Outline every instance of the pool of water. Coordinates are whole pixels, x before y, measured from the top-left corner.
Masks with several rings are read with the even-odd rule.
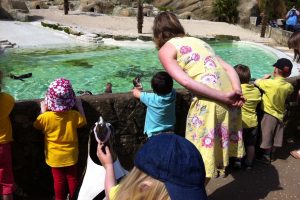
[[[59,77],[64,77],[71,80],[73,87],[75,91],[86,90],[90,91],[94,94],[103,93],[107,82],[113,83],[113,92],[129,92],[132,88],[132,79],[137,75],[141,75],[145,89],[150,89],[150,80],[154,73],[163,69],[157,57],[157,51],[151,43],[144,45],[140,48],[135,47],[113,46],[83,47],[78,47],[54,49],[15,49],[7,52],[0,57],[0,67],[7,75],[11,73],[17,75],[32,73],[32,77],[23,80],[13,80],[6,76],[4,79],[5,84],[3,90],[11,94],[18,100],[43,98],[48,86],[50,82]],[[275,54],[254,44],[235,42],[219,43],[221,42],[212,42],[210,43],[218,55],[232,65],[241,64],[247,65],[251,68],[252,78],[258,78],[267,73],[271,73],[273,68],[272,66],[278,58]],[[174,87],[181,87],[177,85]]]

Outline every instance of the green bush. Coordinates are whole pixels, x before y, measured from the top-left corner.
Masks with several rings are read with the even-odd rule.
[[[217,17],[218,21],[221,21],[231,23],[237,23],[238,19],[238,14],[237,7],[239,3],[239,0],[214,0],[213,7],[214,5],[214,12]]]
[[[158,8],[160,11],[173,11],[173,8],[166,6],[162,6]]]

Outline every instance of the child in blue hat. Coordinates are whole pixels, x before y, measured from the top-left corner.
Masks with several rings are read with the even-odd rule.
[[[161,134],[150,138],[142,147],[137,154],[134,161],[134,167],[130,173],[117,185],[114,175],[113,161],[108,147],[105,147],[105,152],[102,150],[103,144],[99,144],[98,147],[97,156],[106,170],[105,181],[105,188],[106,196],[112,200],[128,200],[132,199],[139,200],[149,199],[196,200],[207,200],[207,196],[204,185],[205,177],[205,171],[203,161],[199,152],[193,144],[184,138],[175,134]]]

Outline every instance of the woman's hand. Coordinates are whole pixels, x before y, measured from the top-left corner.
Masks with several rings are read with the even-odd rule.
[[[99,159],[103,167],[106,169],[110,166],[113,166],[113,160],[108,146],[105,146],[105,154],[103,150],[104,144],[105,143],[100,143],[102,144],[98,144],[97,149],[97,156]]]
[[[225,103],[232,106],[237,107],[242,107],[245,101],[245,100],[244,96],[243,96],[241,91],[231,91],[233,92],[228,92],[224,94],[224,103]]]

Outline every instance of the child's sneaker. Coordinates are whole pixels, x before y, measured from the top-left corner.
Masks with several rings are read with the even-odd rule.
[[[271,158],[269,154],[264,154],[258,159],[256,160],[258,161],[265,164],[270,164],[271,162]]]
[[[234,168],[241,169],[242,167],[242,165],[241,160],[236,160],[234,163]]]
[[[244,165],[245,169],[248,170],[252,170],[253,168],[253,163],[251,161],[245,160]]]

